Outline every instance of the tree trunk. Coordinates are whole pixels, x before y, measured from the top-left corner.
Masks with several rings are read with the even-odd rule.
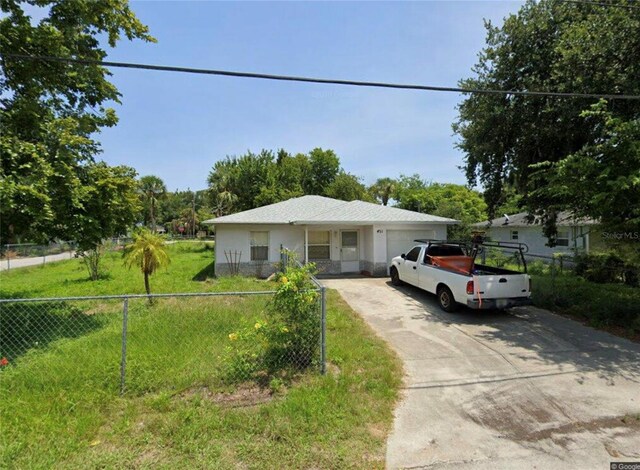
[[[151,294],[150,290],[149,277],[148,273],[144,273],[144,278],[145,288],[146,292],[149,297],[149,303],[151,303],[153,302],[153,298],[149,295]]]
[[[149,280],[149,276],[146,272],[144,275],[144,277],[145,289],[147,294],[149,295],[151,294],[150,289]]]
[[[156,231],[156,225],[154,212],[154,208],[155,204],[153,198],[151,201],[150,213],[151,211],[151,224],[153,233],[157,232]]]

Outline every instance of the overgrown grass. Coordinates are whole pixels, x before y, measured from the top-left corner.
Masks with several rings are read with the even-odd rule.
[[[401,379],[400,362],[335,292],[330,292],[328,314],[329,373],[325,376],[305,373],[292,387],[270,397],[268,403],[235,407],[217,399],[230,390],[219,380],[218,357],[227,341],[227,332],[234,329],[242,316],[259,314],[264,302],[258,298],[247,298],[222,305],[206,300],[179,305],[173,299],[150,307],[143,304],[132,307],[126,396],[118,397],[120,346],[120,332],[117,320],[81,338],[63,340],[43,352],[27,354],[2,374],[0,411],[2,422],[0,467],[37,468],[53,466],[95,468],[113,467],[310,468],[384,468],[384,441],[392,420],[392,411]]]
[[[533,275],[533,287],[532,300],[536,306],[572,316],[586,321],[592,326],[600,328],[618,328],[618,332],[630,337],[640,334],[640,289],[619,284],[602,284],[590,282],[571,274],[564,274],[553,277],[549,275]]]
[[[569,267],[561,268],[562,264],[559,260],[556,265],[554,275],[551,264],[536,261],[528,264],[528,271],[532,278],[533,285],[532,300],[535,306],[557,312],[586,322],[593,327],[607,329],[616,334],[635,339],[640,339],[640,288],[628,286],[623,284],[603,283],[594,283],[572,273]],[[522,267],[503,257],[509,262],[497,263],[495,259],[490,260],[488,264],[494,265],[498,264],[505,268],[517,271],[522,271]]]
[[[0,372],[0,468],[152,468],[384,468],[384,442],[392,421],[392,412],[402,378],[398,359],[335,292],[329,292],[327,317],[329,373],[323,377],[312,371],[299,376],[295,382],[277,390],[258,390],[250,384],[235,391],[222,381],[220,355],[229,342],[228,333],[237,329],[242,321],[261,317],[269,297],[233,297],[162,299],[150,306],[145,299],[130,300],[128,341],[126,395],[119,396],[119,373],[121,345],[121,302],[92,301],[73,304],[93,320],[77,335],[71,335],[61,326],[31,347],[16,351],[10,365]],[[266,282],[242,278],[199,281],[191,279],[211,262],[211,252],[171,247],[175,251],[172,283],[156,283],[157,290],[171,290],[180,285],[189,291],[264,288]],[[61,274],[61,279],[80,278],[87,275],[72,261],[65,266],[55,265],[12,272],[2,291],[16,294],[34,284],[39,293],[26,292],[27,296],[77,295],[88,291],[61,291],[53,274]],[[134,292],[143,291],[141,275],[118,269],[119,258],[113,258],[112,277],[98,282],[102,293],[118,293],[124,285]],[[140,286],[127,285],[126,277],[140,277]],[[78,321],[71,311],[69,321]]]

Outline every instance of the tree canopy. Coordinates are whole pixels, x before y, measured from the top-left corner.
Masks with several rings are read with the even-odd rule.
[[[504,188],[515,188],[522,197],[520,204],[531,212],[542,215],[547,222],[547,233],[552,239],[555,231],[554,216],[560,210],[568,210],[624,225],[637,221],[637,214],[630,210],[628,203],[637,203],[636,195],[640,193],[640,162],[637,158],[637,123],[640,116],[640,102],[619,100],[599,103],[590,99],[472,94],[459,105],[459,117],[453,128],[460,138],[459,146],[465,153],[465,169],[469,184],[482,183],[491,217],[504,201]],[[463,87],[640,95],[640,10],[545,0],[538,1],[528,0],[518,13],[507,17],[500,28],[487,22],[487,42],[473,71],[474,77],[462,80]],[[624,148],[625,162],[620,161]]]
[[[263,150],[257,154],[249,152],[239,157],[227,157],[215,163],[209,176],[210,205],[217,216],[232,212],[245,210],[282,201],[294,197],[305,195],[322,195],[345,200],[362,199],[366,200],[370,199],[365,187],[357,177],[344,171],[341,167],[339,157],[331,150],[316,148],[306,154],[298,154],[294,156],[282,149],[275,153],[268,150]]]
[[[376,179],[376,182],[369,187],[368,190],[370,194],[373,198],[384,206],[388,205],[389,200],[391,199],[396,188],[397,181],[393,179],[388,177]]]
[[[460,225],[449,227],[448,237],[453,238],[468,238],[471,232],[470,224],[485,220],[487,207],[480,192],[455,184],[428,183],[421,179],[419,175],[415,174],[410,176],[402,175],[396,183],[393,197],[397,202],[397,206],[404,209],[460,220]]]
[[[109,71],[102,66],[12,58],[6,54],[19,54],[104,60],[107,54],[99,39],[103,37],[109,47],[115,47],[122,37],[154,41],[147,29],[135,16],[125,0],[84,1],[60,0],[25,2],[8,0],[1,2],[3,17],[0,21],[0,114],[2,165],[0,172],[0,194],[2,222],[0,236],[3,242],[27,238],[31,239],[76,238],[77,222],[87,210],[83,203],[83,187],[96,183],[86,179],[95,172],[88,168],[101,149],[94,137],[104,126],[113,126],[118,122],[114,110],[105,105],[110,102],[119,102],[120,94],[114,85],[108,81]],[[22,8],[25,3],[42,9],[45,17],[36,23]]]

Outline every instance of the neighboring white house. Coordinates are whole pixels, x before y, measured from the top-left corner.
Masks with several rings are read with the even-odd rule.
[[[557,226],[558,234],[556,247],[547,247],[548,239],[544,234],[540,219],[536,218],[530,223],[527,212],[498,218],[493,220],[474,224],[474,228],[484,230],[487,237],[494,241],[508,241],[524,243],[529,247],[529,253],[535,255],[550,256],[555,253],[568,252],[574,250],[589,251],[592,246],[600,237],[593,228],[598,225],[596,221],[589,219],[578,219],[568,212],[562,212],[558,215]]]
[[[215,273],[220,274],[229,274],[229,252],[234,260],[239,257],[240,272],[246,274],[269,275],[280,260],[280,246],[296,252],[301,262],[307,260],[316,264],[320,272],[336,274],[361,272],[377,276],[386,276],[391,259],[405,252],[414,245],[414,240],[418,238],[446,239],[447,225],[456,224],[456,220],[360,201],[347,202],[320,196],[305,196],[205,221],[215,227]]]

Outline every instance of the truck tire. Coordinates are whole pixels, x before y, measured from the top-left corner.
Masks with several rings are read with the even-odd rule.
[[[450,289],[446,286],[440,286],[437,291],[438,303],[441,309],[449,313],[454,312],[457,308],[457,304]]]
[[[395,267],[391,267],[390,271],[391,283],[395,286],[399,286],[403,284],[403,283],[400,278],[398,270]]]

